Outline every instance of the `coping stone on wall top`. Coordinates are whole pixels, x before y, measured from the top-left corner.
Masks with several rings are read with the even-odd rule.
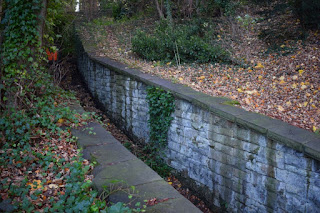
[[[103,65],[112,70],[128,76],[145,83],[149,85],[160,87],[171,92],[175,96],[185,100],[210,111],[215,114],[240,125],[254,130],[267,136],[269,139],[277,141],[306,154],[307,155],[320,161],[320,136],[308,131],[291,125],[280,120],[274,119],[261,114],[246,111],[238,107],[222,104],[227,101],[231,101],[230,99],[223,97],[213,97],[203,93],[198,92],[187,86],[179,84],[175,84],[169,81],[147,73],[144,73],[136,69],[129,68],[125,65],[107,57],[97,57],[89,53],[88,56],[93,60]]]

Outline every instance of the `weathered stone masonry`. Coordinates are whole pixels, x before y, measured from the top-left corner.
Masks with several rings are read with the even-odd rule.
[[[213,97],[200,93],[182,85],[178,85],[134,69],[129,69],[124,65],[106,58],[98,58],[84,51],[81,45],[78,45],[78,67],[93,96],[98,99],[108,115],[126,132],[134,139],[143,142],[148,142],[149,138],[148,117],[148,105],[146,101],[146,87],[151,86],[158,86],[170,91],[176,96],[176,107],[173,115],[174,119],[168,133],[168,163],[186,177],[196,190],[200,190],[207,201],[216,206],[223,207],[232,212],[320,212],[320,137],[308,131],[292,126],[281,121],[272,119],[262,115],[245,111],[239,108],[222,104],[229,99]]]

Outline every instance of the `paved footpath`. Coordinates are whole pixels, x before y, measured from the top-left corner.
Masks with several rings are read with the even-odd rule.
[[[83,157],[89,160],[98,162],[93,171],[94,178],[93,183],[94,187],[100,192],[104,192],[104,188],[113,191],[109,196],[109,201],[116,203],[119,202],[129,203],[132,208],[138,202],[144,205],[144,200],[162,201],[147,208],[145,212],[178,213],[197,213],[202,211],[197,208],[188,200],[180,194],[170,185],[165,181],[155,172],[129,151],[99,124],[93,122],[80,129],[73,129],[72,134],[78,138],[78,145],[83,148]],[[85,112],[79,105],[75,104],[69,107],[76,110],[80,113]],[[134,195],[129,200],[129,194]]]

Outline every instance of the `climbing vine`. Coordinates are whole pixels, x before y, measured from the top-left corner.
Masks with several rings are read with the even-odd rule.
[[[149,113],[150,141],[155,144],[159,149],[164,148],[167,144],[167,136],[168,130],[173,119],[171,115],[174,111],[174,99],[173,95],[169,92],[167,92],[160,88],[155,87],[151,87],[147,89],[148,94],[147,99],[149,106]]]
[[[28,1],[20,0],[11,1],[7,0],[5,14],[2,24],[5,26],[3,34],[4,40],[0,50],[2,63],[1,72],[1,82],[0,86],[1,90],[1,106],[3,109],[5,105],[13,106],[16,108],[30,107],[33,103],[34,99],[41,91],[44,92],[44,88],[40,88],[45,85],[48,78],[41,64],[44,59],[43,51],[40,47],[41,43],[39,33],[39,20],[38,16],[42,8],[41,4],[42,0],[32,0]]]
[[[148,121],[150,129],[150,143],[143,148],[143,152],[147,155],[143,157],[144,162],[157,172],[160,175],[164,177],[169,176],[171,169],[163,160],[163,151],[167,144],[167,135],[171,122],[173,119],[171,116],[174,110],[174,99],[173,95],[169,92],[167,92],[160,88],[154,87],[149,87],[147,90],[147,101],[149,105],[149,121]]]

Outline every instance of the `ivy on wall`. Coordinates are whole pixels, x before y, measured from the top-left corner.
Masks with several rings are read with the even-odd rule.
[[[167,135],[171,122],[174,118],[170,116],[174,111],[174,98],[172,94],[160,88],[154,87],[148,87],[147,90],[147,101],[149,105],[149,119],[148,121],[150,129],[150,141],[143,149],[144,153],[146,154],[143,158],[144,162],[157,172],[160,176],[165,177],[169,176],[172,169],[164,162],[163,158],[163,151],[167,144]]]
[[[149,117],[150,137],[150,142],[155,144],[159,149],[164,148],[167,144],[167,135],[172,119],[171,115],[174,111],[174,99],[173,95],[169,92],[167,92],[160,88],[154,87],[149,87],[147,90],[147,101],[149,105],[149,113],[150,119]]]
[[[46,73],[41,65],[44,58],[43,51],[40,47],[41,43],[39,33],[39,20],[38,16],[42,8],[42,0],[32,0],[28,1],[20,0],[9,1],[7,0],[5,14],[2,24],[4,25],[4,29],[3,36],[4,40],[1,49],[1,57],[3,65],[1,71],[1,99],[0,103],[3,108],[8,105],[17,108],[31,107],[34,97],[43,91],[42,85],[46,83],[48,76],[44,76]]]

